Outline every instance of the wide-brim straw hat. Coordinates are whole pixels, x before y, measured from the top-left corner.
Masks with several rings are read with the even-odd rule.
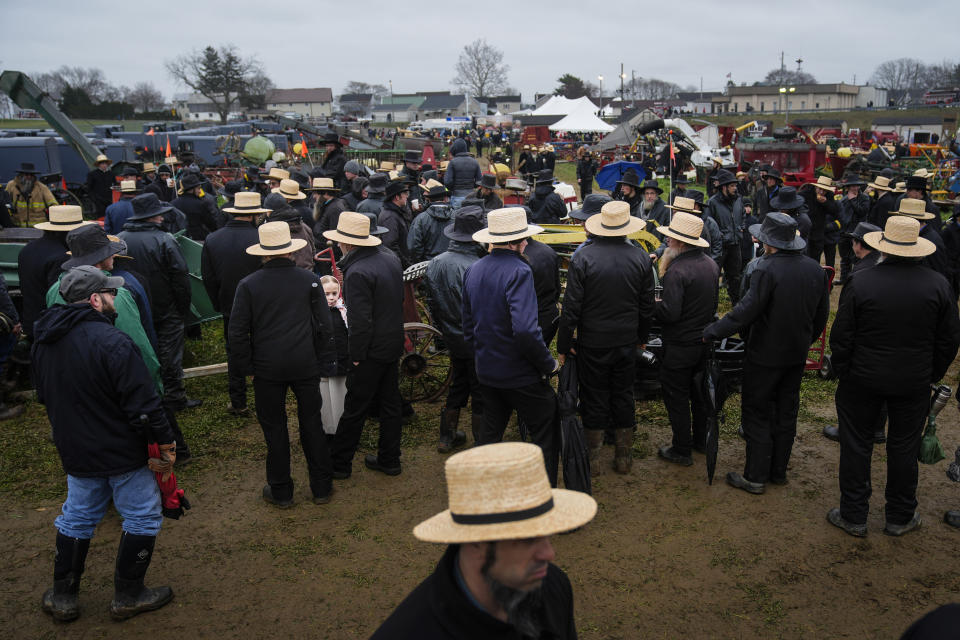
[[[229,207],[224,207],[222,210],[227,213],[244,216],[269,213],[273,210],[262,207],[261,196],[260,192],[237,192],[234,196],[233,204]]]
[[[884,230],[864,234],[863,239],[869,245],[882,253],[904,257],[923,257],[936,252],[936,245],[932,242],[919,236],[920,224],[916,219],[904,216],[895,215],[888,218]]]
[[[887,212],[891,215],[896,215],[905,216],[920,220],[927,220],[935,218],[935,215],[926,210],[926,202],[923,200],[908,198],[901,199],[897,210]]]
[[[96,158],[94,164],[99,164],[102,162],[108,162],[112,163],[112,162],[109,157],[103,154],[99,154]]]
[[[551,489],[546,473],[541,449],[532,443],[505,442],[476,447],[456,454],[446,460],[445,469],[449,508],[418,524],[412,532],[421,541],[450,544],[531,538],[551,535],[578,528],[594,518],[597,508],[596,501],[588,494],[562,489]]]
[[[831,177],[825,176],[819,176],[815,182],[806,183],[815,187],[829,191],[835,194],[836,188]]]
[[[151,162],[145,162],[142,168],[142,173],[146,174],[147,173],[156,172],[157,169],[155,164]]]
[[[379,167],[376,171],[383,173],[387,173],[396,170],[395,163],[388,161],[381,161]]]
[[[66,232],[80,227],[85,225],[96,224],[92,221],[87,221],[83,220],[82,208],[77,205],[54,205],[49,207],[48,216],[48,221],[36,224],[34,228],[46,231],[57,231]]]
[[[271,167],[268,173],[260,174],[264,176],[268,179],[272,179],[280,181],[290,178],[290,172],[284,169],[277,167]]]
[[[667,208],[677,211],[695,214],[701,213],[695,208],[696,203],[695,199],[682,196],[676,196],[672,205],[666,205]]]
[[[868,182],[867,186],[876,190],[879,190],[892,192],[894,189],[890,185],[891,179],[884,176],[877,176],[874,182]]]
[[[282,179],[279,187],[271,189],[271,193],[281,194],[286,200],[300,200],[308,198],[304,192],[300,191],[299,183],[291,179]]]
[[[896,193],[901,194],[905,193],[907,190],[906,186],[906,182],[901,181],[896,183],[892,193]]]
[[[164,159],[164,164],[171,165],[180,164],[180,160],[175,156],[166,156]]]
[[[305,190],[313,191],[340,192],[340,189],[335,186],[333,179],[329,178],[322,177],[318,178],[313,178],[311,186]]]
[[[121,193],[137,193],[141,191],[136,180],[124,180],[120,182],[119,189]]]
[[[543,232],[543,227],[527,223],[526,211],[520,207],[510,207],[489,211],[487,218],[487,227],[473,234],[474,242],[499,244],[523,239]]]
[[[591,216],[584,222],[584,227],[590,235],[607,237],[624,236],[643,230],[646,224],[644,220],[630,215],[630,207],[628,203],[623,201],[612,201],[604,204],[601,208],[600,213]]]
[[[246,248],[246,253],[251,255],[262,256],[280,255],[292,253],[301,249],[307,245],[307,240],[300,238],[291,238],[290,227],[286,222],[279,221],[266,223],[258,227],[259,243]]]
[[[670,237],[687,244],[698,247],[709,247],[709,242],[701,237],[703,226],[703,220],[696,214],[679,211],[672,216],[669,226],[658,226],[657,231],[663,235]]]
[[[370,233],[371,218],[364,214],[350,211],[344,211],[339,216],[336,229],[323,232],[323,236],[330,240],[358,246],[375,246],[381,244],[381,240]]]

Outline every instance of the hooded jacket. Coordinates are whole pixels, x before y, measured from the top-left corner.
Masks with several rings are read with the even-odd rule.
[[[444,184],[452,193],[455,197],[466,197],[476,188],[476,184],[481,180],[482,174],[477,160],[469,155],[467,144],[465,140],[458,137],[451,146],[450,152],[453,157],[449,163],[444,178]]]
[[[441,331],[451,355],[457,358],[471,358],[473,354],[463,335],[462,318],[463,278],[468,268],[480,259],[477,244],[451,240],[446,251],[431,259],[426,272],[427,292],[427,299],[433,322]]]
[[[452,222],[454,215],[452,207],[447,203],[438,203],[432,205],[412,221],[407,237],[407,243],[409,258],[412,264],[432,259],[447,250],[450,241],[443,232],[444,228]]]
[[[532,213],[531,222],[537,224],[559,224],[561,218],[565,217],[568,212],[565,204],[560,195],[555,192],[552,183],[542,183],[536,185],[533,196],[528,200],[527,205]]]
[[[32,352],[33,377],[38,401],[46,405],[56,444],[65,473],[79,477],[104,477],[122,474],[141,468],[147,464],[147,445],[150,440],[165,445],[174,441],[174,435],[167,421],[161,400],[139,352],[131,339],[110,323],[109,319],[86,304],[55,305],[42,314],[35,324],[35,337]],[[147,419],[144,425],[139,418],[145,415]]]

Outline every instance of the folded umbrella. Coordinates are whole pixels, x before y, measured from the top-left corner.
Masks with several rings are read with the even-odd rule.
[[[715,348],[712,344],[704,369],[694,377],[695,388],[700,394],[706,416],[706,433],[705,448],[708,484],[712,484],[715,472],[718,453],[719,429],[719,424],[725,421],[725,414],[723,406],[728,395],[728,389],[723,378],[721,365],[716,356]]]
[[[578,386],[575,355],[568,355],[559,373],[558,386],[559,413],[562,448],[561,454],[564,483],[566,489],[592,494],[589,455],[583,433],[583,428],[577,412],[578,404]]]

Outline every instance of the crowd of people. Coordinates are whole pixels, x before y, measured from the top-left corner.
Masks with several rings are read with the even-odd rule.
[[[727,484],[753,495],[788,482],[803,372],[810,346],[827,328],[830,272],[839,247],[841,296],[830,336],[839,426],[824,433],[840,441],[839,506],[825,515],[850,536],[866,536],[872,446],[887,441],[886,534],[900,536],[921,526],[917,500],[917,456],[932,385],[942,380],[960,345],[954,248],[960,246],[956,221],[943,228],[921,173],[908,177],[898,199],[894,176],[822,178],[798,190],[783,184],[776,167],[762,166],[758,180],[719,169],[709,176],[710,197],[681,178],[665,201],[660,183],[627,170],[610,196],[591,192],[597,164],[588,152],[577,161],[584,202],[572,212],[555,192],[551,148],[522,150],[520,165],[534,186],[525,204],[503,207],[497,183],[458,137],[441,167],[423,165],[419,151],[406,151],[401,166],[383,164],[374,171],[347,157],[337,136],[330,135],[322,164],[251,167],[218,193],[205,175],[172,159],[111,182],[106,158],[87,181],[100,196],[104,226],[84,220],[79,207],[45,203],[11,208],[13,218],[44,231],[19,254],[23,318],[0,290],[0,309],[32,343],[34,379],[68,478],[68,495],[58,518],[53,586],[43,595],[43,609],[62,622],[79,616],[78,592],[90,539],[111,498],[124,519],[110,614],[119,620],[162,607],[173,597],[171,589],[143,585],[164,511],[154,474],[168,475],[191,457],[177,414],[200,404],[184,393],[182,358],[191,297],[186,260],[171,233],[181,231],[202,244],[202,282],[222,320],[227,359],[225,412],[247,416],[247,380],[251,374],[256,416],[267,444],[263,501],[282,509],[295,504],[286,407],[288,389],[294,396],[312,503],[323,505],[333,499],[337,481],[351,476],[365,420],[379,420],[378,450],[362,460],[367,468],[393,477],[402,474],[401,427],[408,407],[400,395],[397,366],[404,351],[402,271],[427,261],[424,289],[430,314],[448,352],[452,378],[440,414],[437,450],[444,455],[475,444],[446,460],[449,509],[416,527],[418,539],[451,544],[436,570],[392,615],[374,637],[576,637],[569,580],[554,564],[548,535],[583,526],[597,507],[590,495],[557,489],[561,449],[557,398],[551,379],[570,358],[577,361],[581,416],[591,473],[631,473],[636,416],[634,389],[638,351],[656,331],[662,341],[659,380],[673,435],[657,452],[666,463],[689,466],[706,450],[707,405],[698,385],[715,341],[739,333],[745,340],[742,392],[743,471],[727,473]],[[544,223],[581,223],[586,238],[569,259],[563,287],[558,253],[537,239]],[[514,412],[528,444],[501,442]],[[733,308],[718,318],[721,281]],[[646,230],[660,246],[644,246],[629,237]],[[27,189],[32,168],[25,165],[13,182]],[[960,527],[960,512],[947,512],[947,524]],[[460,425],[469,403],[470,437]],[[604,460],[607,442],[613,444],[613,462]]]

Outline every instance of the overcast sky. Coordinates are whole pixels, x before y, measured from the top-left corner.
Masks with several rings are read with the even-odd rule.
[[[535,93],[553,91],[559,76],[568,72],[599,85],[597,75],[604,75],[604,95],[611,95],[623,62],[626,76],[655,77],[677,83],[718,90],[729,72],[736,83],[757,81],[779,64],[781,49],[791,70],[798,56],[819,82],[865,82],[880,61],[909,56],[931,63],[960,57],[955,31],[960,18],[960,1],[945,0],[905,3],[900,0],[769,1],[595,2],[572,0],[498,2],[392,2],[202,0],[190,3],[47,0],[40,3],[11,3],[5,7],[0,66],[29,73],[47,71],[65,65],[102,68],[111,84],[131,86],[140,81],[152,81],[167,97],[183,90],[166,73],[162,61],[209,44],[235,43],[244,54],[257,56],[278,88],[329,87],[338,95],[349,80],[387,84],[391,79],[395,93],[452,89],[453,66],[464,44],[481,37],[504,52],[511,82],[529,103]]]

